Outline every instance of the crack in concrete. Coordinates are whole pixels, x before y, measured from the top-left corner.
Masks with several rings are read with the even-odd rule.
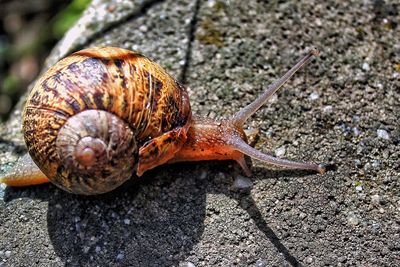
[[[185,57],[181,72],[179,76],[179,80],[182,84],[186,85],[187,81],[188,72],[191,59],[193,43],[195,38],[195,32],[197,28],[198,16],[198,15],[200,8],[200,0],[196,0],[193,12],[193,15],[190,23],[190,27],[188,33],[188,43],[187,45]]]

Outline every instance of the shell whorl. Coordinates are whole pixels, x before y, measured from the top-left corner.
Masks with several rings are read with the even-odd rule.
[[[93,110],[86,110],[68,119],[66,123],[60,130],[57,137],[56,144],[61,163],[56,176],[53,182],[64,189],[71,192],[81,194],[97,194],[104,193],[116,188],[132,176],[136,167],[138,151],[136,140],[133,132],[127,124],[116,116],[105,111]]]
[[[148,142],[172,130],[189,124],[191,115],[190,107],[186,90],[178,83],[159,65],[142,55],[128,50],[112,47],[92,48],[79,51],[63,59],[53,66],[39,79],[29,95],[25,106],[22,118],[24,136],[28,151],[33,160],[50,181],[68,191],[83,194],[96,194],[112,190],[133,174],[138,161],[138,150]],[[103,177],[117,177],[122,176],[121,180],[107,182]],[[124,143],[118,143],[122,141],[135,144],[128,149]],[[93,181],[98,176],[100,180],[99,185],[95,185]],[[117,152],[111,152],[110,148],[117,145]],[[118,122],[125,123],[126,126],[116,126]],[[102,134],[94,134],[98,129]],[[127,134],[128,128],[133,134]],[[112,169],[116,174],[109,174]],[[74,145],[66,145],[70,141]],[[130,154],[133,158],[125,158]],[[95,122],[90,122],[93,116]],[[95,112],[91,110],[98,110],[102,112]]]

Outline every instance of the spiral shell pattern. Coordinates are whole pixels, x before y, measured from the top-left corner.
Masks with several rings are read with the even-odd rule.
[[[106,111],[92,110],[86,110],[70,118],[60,130],[56,141],[57,151],[60,156],[61,163],[57,171],[56,180],[62,180],[63,188],[68,191],[80,194],[98,194],[107,192],[119,186],[132,176],[138,156],[137,153],[138,150],[134,134],[128,125],[116,116]]]
[[[109,171],[111,166],[102,166],[105,162],[99,155],[94,153],[106,152],[116,156],[115,152],[108,152],[109,147],[119,142],[115,140],[126,138],[125,130],[130,129],[135,142],[127,141],[135,147],[126,151],[117,153],[126,155],[133,154],[133,159],[137,154],[137,150],[144,144],[168,131],[188,124],[191,115],[187,91],[157,64],[140,54],[120,48],[108,47],[104,48],[93,48],[82,50],[60,61],[46,72],[38,81],[28,97],[23,114],[23,131],[29,154],[42,171],[53,183],[72,192],[77,191],[78,183],[73,184],[69,178],[73,177],[85,187],[94,183],[82,178],[90,175],[81,175],[70,168],[81,168],[95,158],[105,173]],[[105,129],[103,122],[89,123],[85,118],[76,120],[79,127],[72,128],[65,124],[75,116],[88,110],[102,110],[118,118],[116,119],[97,114],[89,116],[100,117],[112,122],[108,129],[114,131],[114,127],[124,129],[116,132],[119,136],[109,133],[108,140],[99,141],[97,136],[89,129],[91,127]],[[61,144],[65,145],[69,137],[74,145],[80,145],[82,150],[78,154],[78,162],[71,162],[63,157],[72,155],[57,147]],[[66,137],[58,137],[60,129],[74,129],[75,133],[67,132]],[[96,143],[92,149],[85,147],[90,140]],[[120,158],[121,162],[135,165],[135,162]],[[133,174],[135,167],[129,166],[129,176]],[[126,124],[126,126],[113,126],[116,122]],[[90,190],[88,186],[84,191],[87,195]],[[97,175],[92,175],[90,179],[97,179]],[[109,184],[117,184],[121,181],[114,181]],[[106,176],[99,175],[101,180]],[[115,159],[107,163],[119,161]],[[107,145],[107,149],[100,148]],[[113,173],[110,177],[117,177]],[[94,172],[98,175],[99,169]],[[119,149],[126,146],[120,145]]]

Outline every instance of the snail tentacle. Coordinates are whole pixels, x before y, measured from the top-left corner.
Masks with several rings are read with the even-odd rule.
[[[319,54],[319,50],[316,48],[312,48],[306,56],[305,56],[295,65],[287,72],[280,78],[269,86],[265,92],[263,93],[256,99],[251,103],[237,112],[232,119],[232,123],[241,128],[246,121],[246,120],[256,112],[272,95],[292,77],[302,66],[312,59],[312,57]]]
[[[263,153],[252,147],[245,142],[241,139],[237,138],[233,138],[229,140],[229,144],[237,150],[244,154],[253,158],[272,165],[286,167],[294,169],[312,170],[318,172],[322,174],[326,172],[325,166],[313,163],[300,162],[277,158]]]

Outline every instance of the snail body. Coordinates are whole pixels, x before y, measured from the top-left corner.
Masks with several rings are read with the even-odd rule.
[[[292,75],[318,51],[313,50],[286,74],[253,102],[237,113],[233,118],[219,121],[192,116],[187,90],[175,80],[160,66],[141,54],[119,48],[105,47],[81,50],[63,59],[47,71],[38,81],[28,96],[22,117],[22,128],[30,157],[23,157],[25,168],[21,171],[15,170],[3,177],[0,181],[9,185],[22,186],[50,181],[64,190],[79,194],[101,194],[112,190],[127,180],[135,173],[140,176],[147,170],[168,162],[211,160],[236,160],[248,176],[250,172],[244,160],[245,155],[273,164],[295,168],[324,172],[324,168],[316,164],[295,162],[276,158],[266,155],[247,145],[246,136],[242,129],[244,122]]]

